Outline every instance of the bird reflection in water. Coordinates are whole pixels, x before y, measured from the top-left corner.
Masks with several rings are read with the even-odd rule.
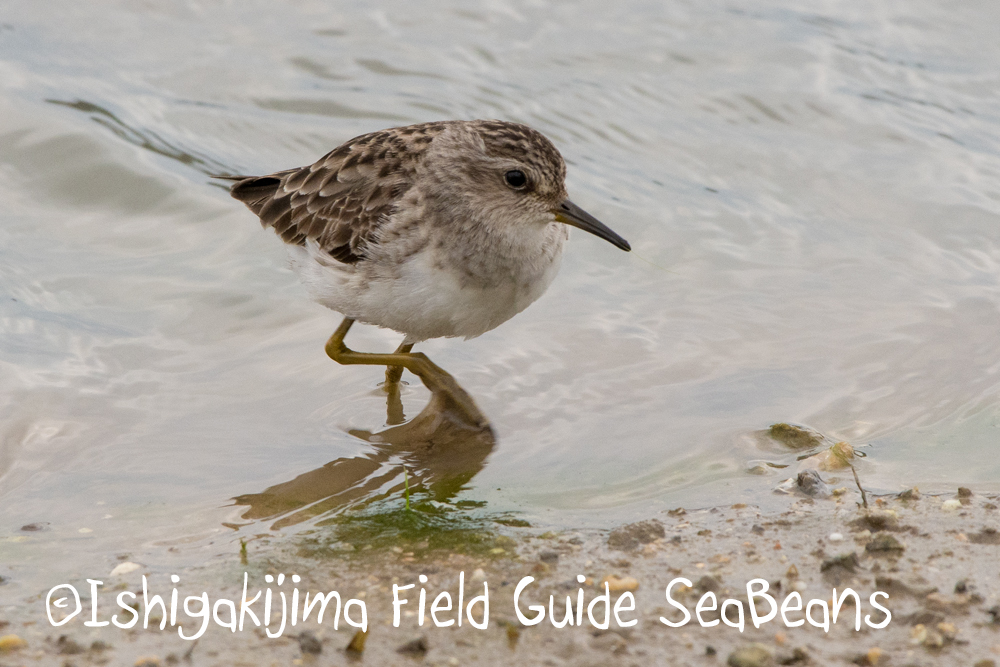
[[[418,493],[426,500],[447,502],[456,496],[483,467],[495,444],[495,437],[489,426],[471,427],[452,403],[451,392],[433,391],[428,405],[412,420],[405,422],[398,384],[388,384],[387,421],[389,428],[376,433],[354,429],[349,433],[371,443],[372,451],[366,455],[337,459],[286,482],[272,486],[260,493],[235,497],[236,504],[250,507],[241,517],[250,521],[277,518],[271,528],[278,529],[311,520],[349,508],[359,508],[379,500],[402,495],[407,484],[411,493]]]

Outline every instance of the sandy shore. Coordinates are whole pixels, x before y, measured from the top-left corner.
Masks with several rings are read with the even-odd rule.
[[[293,628],[288,614],[281,638],[266,638],[264,628],[248,627],[234,633],[212,620],[197,642],[179,639],[176,628],[141,630],[83,626],[91,614],[87,584],[81,583],[84,612],[57,629],[45,617],[45,592],[26,602],[27,618],[0,615],[0,665],[285,665],[289,664],[456,665],[923,665],[990,665],[1000,660],[1000,517],[997,499],[964,490],[952,497],[911,494],[868,500],[870,508],[859,507],[860,494],[853,490],[823,499],[790,494],[785,512],[763,514],[751,505],[674,511],[608,531],[541,532],[526,526],[464,527],[447,543],[381,525],[317,531],[297,543],[250,542],[244,556],[183,574],[179,599],[206,591],[211,599],[241,600],[245,572],[250,591],[273,589],[274,619],[268,630],[278,632],[280,591],[291,605],[293,585],[300,593],[338,591],[343,601],[358,600],[348,612],[357,624],[362,601],[369,625],[364,639],[342,619],[334,631],[330,607],[322,625],[316,623],[316,612]],[[811,607],[811,622],[787,628],[781,614],[755,628],[748,603],[747,582],[763,579],[778,607],[785,600],[788,623],[805,620],[793,592]],[[130,619],[113,601],[119,591],[142,592],[142,568],[105,581],[99,595],[99,622],[118,612],[120,622]],[[484,621],[481,598],[463,618],[462,626],[435,627],[430,606],[443,591],[451,595],[452,609],[435,614],[439,623],[455,620],[460,576],[464,606],[488,589],[489,615],[485,630],[469,624]],[[861,630],[854,629],[859,616],[850,595],[828,631],[821,626],[835,587],[840,596],[848,587],[859,595]],[[695,606],[712,607],[710,593],[727,606],[727,622],[701,627]],[[159,592],[168,603],[171,586],[165,574],[149,574],[150,595]],[[177,616],[188,636],[196,632],[201,621],[186,616],[180,608]],[[550,594],[558,623],[564,622],[569,595],[572,621],[556,628],[548,611]],[[393,587],[412,585],[399,591],[399,627],[393,627]],[[756,611],[765,617],[771,606],[764,597],[754,597]],[[426,591],[424,626],[418,625],[420,588]],[[288,575],[283,586],[264,583],[265,575]],[[705,624],[720,620],[719,610],[700,613]],[[545,619],[528,626],[537,613],[537,605],[545,606]],[[224,602],[217,617],[227,623],[229,615]],[[262,600],[250,609],[263,616]],[[607,629],[605,619],[605,591],[609,597]],[[151,629],[161,615],[154,606]]]

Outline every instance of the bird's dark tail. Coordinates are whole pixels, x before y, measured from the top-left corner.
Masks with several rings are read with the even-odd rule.
[[[212,177],[235,182],[230,188],[231,196],[245,203],[250,210],[258,215],[266,203],[273,198],[281,184],[281,179],[274,176],[241,176],[219,175]]]

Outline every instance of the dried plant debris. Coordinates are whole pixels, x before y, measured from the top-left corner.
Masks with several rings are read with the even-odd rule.
[[[854,448],[848,442],[842,441],[836,443],[832,446],[802,460],[800,466],[808,468],[813,468],[823,471],[833,471],[845,469],[851,467],[856,455]]]

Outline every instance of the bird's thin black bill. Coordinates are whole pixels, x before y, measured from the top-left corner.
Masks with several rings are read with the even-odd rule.
[[[627,251],[631,250],[630,244],[623,238],[608,227],[569,200],[565,200],[553,210],[557,222],[564,223],[581,229],[597,236],[611,243],[621,249]]]

